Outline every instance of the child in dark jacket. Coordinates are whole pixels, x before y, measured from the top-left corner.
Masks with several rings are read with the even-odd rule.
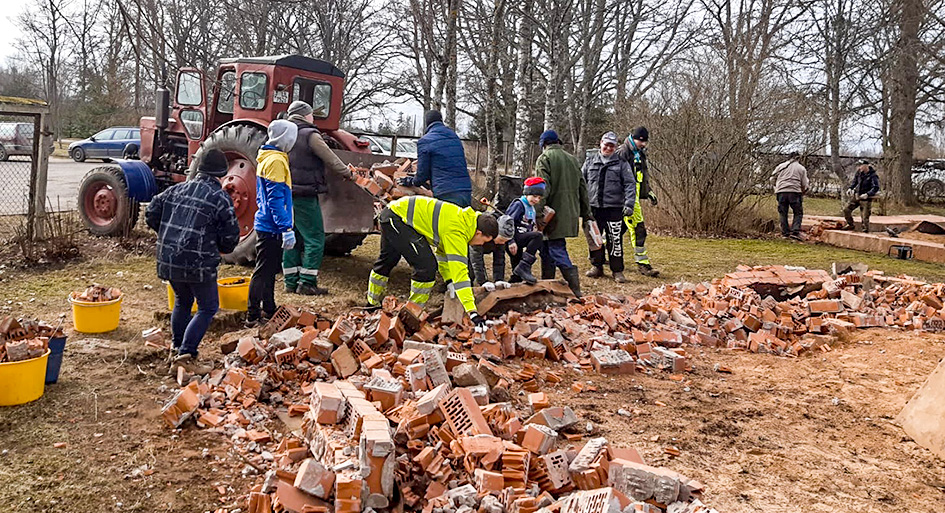
[[[259,150],[257,157],[257,173],[256,194],[257,210],[254,220],[254,227],[257,235],[256,252],[256,264],[250,283],[246,325],[254,325],[272,316],[276,310],[274,291],[276,277],[282,268],[283,249],[291,249],[295,244],[292,213],[291,178],[287,152],[294,146],[299,128],[293,123],[285,120],[275,120],[268,126],[268,141]]]
[[[545,192],[546,182],[542,177],[532,177],[525,180],[523,194],[520,198],[512,202],[505,213],[512,218],[515,224],[515,234],[512,242],[507,245],[512,257],[513,276],[511,282],[524,281],[530,284],[536,283],[537,279],[531,273],[532,267],[536,260],[537,251],[541,248],[543,237],[541,232],[537,231],[535,206],[539,204]]]

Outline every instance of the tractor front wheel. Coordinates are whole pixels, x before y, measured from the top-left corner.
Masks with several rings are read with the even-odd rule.
[[[79,188],[77,205],[80,215],[86,226],[92,234],[106,236],[123,235],[130,231],[138,219],[139,203],[129,197],[123,171],[119,167],[103,166],[90,170],[84,177]]]

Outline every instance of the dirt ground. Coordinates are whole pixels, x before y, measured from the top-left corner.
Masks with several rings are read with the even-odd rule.
[[[871,328],[830,352],[793,359],[710,349],[694,349],[693,371],[677,382],[665,373],[616,378],[571,374],[550,392],[555,403],[569,405],[613,444],[638,447],[649,463],[670,467],[706,484],[706,502],[724,512],[795,512],[799,511],[864,512],[941,512],[945,503],[945,467],[932,454],[912,441],[891,421],[945,354],[945,335],[916,334]],[[59,384],[49,385],[40,401],[0,410],[0,512],[201,512],[246,506],[236,498],[246,493],[256,477],[242,475],[246,463],[231,450],[225,436],[196,429],[192,423],[178,433],[163,426],[159,410],[177,385],[159,371],[162,355],[141,345],[140,330],[154,325],[167,327],[165,290],[155,276],[146,237],[130,242],[94,241],[94,257],[40,268],[0,267],[0,313],[29,311],[48,321],[68,312],[65,295],[93,280],[120,287],[128,293],[119,330],[94,339],[70,332]],[[372,248],[368,246],[350,258],[326,261],[326,285],[338,291],[335,296],[306,303],[329,316],[359,302]],[[220,358],[216,340],[227,326],[220,324],[201,346],[210,357]],[[599,391],[575,394],[569,386],[574,379],[598,385]],[[225,266],[222,276],[246,274],[246,269]],[[662,448],[676,446],[681,456],[672,459]],[[732,369],[731,375],[713,371],[716,362]],[[395,277],[394,286],[405,288],[407,276]],[[616,414],[620,407],[630,412],[629,417]],[[638,282],[634,291],[653,286]]]

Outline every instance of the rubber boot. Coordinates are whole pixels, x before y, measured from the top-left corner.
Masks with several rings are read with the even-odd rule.
[[[576,266],[562,270],[562,275],[570,288],[576,297],[582,297],[579,279],[579,270]]]
[[[535,256],[527,253],[524,253],[519,263],[513,271],[513,275],[522,279],[525,283],[532,284],[537,283],[537,280],[531,271],[532,267],[535,262],[536,258]]]
[[[586,277],[593,278],[599,278],[604,276],[604,272],[602,266],[594,266],[584,274]]]
[[[555,277],[556,268],[553,262],[548,258],[543,257],[541,260],[541,279],[544,280],[554,279]]]

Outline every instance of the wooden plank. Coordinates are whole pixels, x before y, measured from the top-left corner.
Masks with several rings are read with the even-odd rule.
[[[901,425],[904,431],[920,445],[928,449],[940,458],[945,459],[945,360],[942,360],[913,397],[909,400],[896,418],[896,422]]]

